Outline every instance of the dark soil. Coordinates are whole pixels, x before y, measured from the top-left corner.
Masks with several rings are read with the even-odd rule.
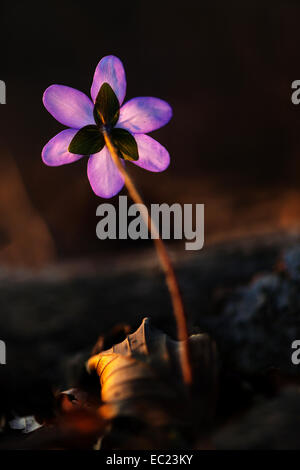
[[[291,362],[291,342],[300,337],[300,248],[300,237],[296,234],[277,233],[259,237],[211,246],[196,254],[177,260],[177,269],[189,319],[190,332],[208,332],[217,344],[219,359],[219,378],[218,399],[212,434],[218,433],[213,445],[218,448],[281,448],[298,447],[293,439],[289,440],[289,433],[294,433],[295,421],[293,410],[298,414],[300,396],[296,388],[300,378],[300,369]],[[66,263],[39,273],[3,273],[0,285],[0,336],[7,344],[7,364],[0,367],[0,406],[2,415],[10,416],[13,412],[20,416],[36,414],[44,419],[53,410],[53,393],[78,384],[85,362],[98,338],[120,323],[125,323],[135,330],[145,316],[150,317],[155,325],[175,338],[176,334],[168,293],[158,267],[151,262],[152,254],[139,253],[119,263],[104,261]],[[274,417],[285,425],[285,440],[280,439],[269,423]],[[284,389],[290,386],[294,387],[291,399]],[[146,259],[145,267],[140,261]]]

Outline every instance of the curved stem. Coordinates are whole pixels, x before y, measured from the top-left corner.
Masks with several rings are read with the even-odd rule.
[[[174,314],[177,326],[178,338],[182,343],[182,348],[180,348],[180,361],[184,383],[188,386],[192,384],[192,372],[189,347],[187,322],[181,294],[175,272],[170,258],[164,243],[160,237],[157,228],[147,210],[147,214],[142,211],[142,215],[154,241],[158,256],[166,277],[166,282],[168,287],[172,302]],[[121,163],[117,150],[114,145],[107,132],[105,130],[103,133],[106,145],[114,162],[124,179],[129,195],[135,203],[145,205],[131,178]]]

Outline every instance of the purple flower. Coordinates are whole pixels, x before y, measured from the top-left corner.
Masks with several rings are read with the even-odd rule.
[[[87,173],[92,188],[96,195],[105,198],[109,198],[117,194],[123,187],[124,181],[113,161],[105,144],[100,130],[105,126],[106,131],[110,133],[117,147],[120,140],[120,158],[129,159],[135,164],[147,170],[154,172],[164,171],[169,165],[170,159],[168,151],[160,144],[146,133],[153,131],[165,125],[172,118],[172,110],[169,104],[161,99],[150,97],[140,97],[134,98],[122,105],[126,92],[126,80],[124,68],[122,63],[116,56],[105,56],[99,63],[96,68],[91,89],[92,100],[83,93],[75,89],[61,85],[51,85],[45,92],[43,98],[44,105],[50,114],[62,124],[68,127],[50,140],[43,149],[42,156],[44,163],[50,166],[57,166],[74,162],[87,155],[88,159]],[[110,121],[106,123],[104,119],[100,120],[101,113],[97,114],[97,103],[99,108],[107,106],[102,94],[106,91],[111,92],[107,95],[112,102],[114,97],[118,108]],[[136,147],[136,157],[132,157],[121,144],[124,137],[132,148]],[[92,150],[87,154],[84,150],[81,155],[76,149],[87,149]],[[82,146],[87,136],[89,140],[89,147]],[[81,147],[75,145],[79,138]]]

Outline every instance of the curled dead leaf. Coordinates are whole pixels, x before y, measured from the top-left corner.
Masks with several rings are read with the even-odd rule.
[[[194,373],[194,383],[191,397],[187,397],[186,392],[181,379],[179,363],[179,353],[182,343],[173,340],[167,335],[153,326],[148,318],[145,318],[139,328],[133,333],[127,336],[125,340],[109,349],[94,355],[87,361],[87,370],[91,372],[95,371],[100,378],[102,407],[106,417],[112,420],[129,419],[127,426],[142,424],[144,437],[149,429],[167,427],[173,431],[179,427],[190,428],[194,426],[193,419],[197,417],[197,428],[208,427],[214,412],[216,393],[217,362],[215,346],[208,336],[204,334],[193,335],[189,338],[191,349],[192,362]]]

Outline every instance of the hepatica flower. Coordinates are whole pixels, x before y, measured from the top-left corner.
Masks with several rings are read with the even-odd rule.
[[[168,167],[170,159],[168,151],[154,139],[146,134],[159,128],[166,124],[172,117],[172,110],[169,104],[161,99],[150,97],[140,97],[134,98],[123,104],[126,91],[126,80],[124,68],[122,63],[116,56],[106,56],[101,60],[96,68],[91,88],[91,99],[83,93],[70,87],[61,85],[51,85],[45,92],[43,98],[44,105],[50,114],[62,124],[68,127],[50,140],[43,149],[42,156],[44,163],[50,166],[58,166],[74,162],[85,156],[88,157],[87,173],[92,188],[96,195],[105,198],[109,198],[117,194],[122,188],[124,184],[123,178],[112,159],[108,149],[105,144],[104,133],[108,134],[116,149],[121,161],[130,160],[135,164],[147,170],[154,172],[161,172]]]

